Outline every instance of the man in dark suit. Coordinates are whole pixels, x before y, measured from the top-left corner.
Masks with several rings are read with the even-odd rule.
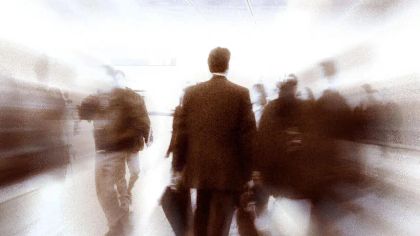
[[[251,155],[256,125],[248,90],[227,80],[225,76],[229,66],[230,54],[228,49],[219,47],[212,50],[208,58],[209,69],[213,76],[210,80],[188,88],[184,96],[177,142],[176,152],[184,172],[184,179],[186,188],[197,188],[197,207],[194,218],[194,235],[207,236],[215,236],[228,235],[232,217],[241,190],[250,176]]]

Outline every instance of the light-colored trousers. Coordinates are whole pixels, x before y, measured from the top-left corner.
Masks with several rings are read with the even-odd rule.
[[[99,202],[103,210],[108,222],[108,225],[111,227],[117,223],[122,216],[124,216],[125,212],[121,205],[123,201],[128,200],[129,192],[137,179],[139,172],[139,168],[138,153],[130,153],[125,151],[113,152],[104,152],[98,151],[96,155],[95,178],[96,190]],[[125,177],[126,172],[125,167],[126,162],[127,164],[131,175],[130,180],[129,187],[127,187],[127,183]]]
[[[120,187],[125,188],[126,188],[129,194],[131,195],[131,191],[133,187],[139,176],[140,170],[139,157],[138,152],[134,153],[127,153],[126,158],[126,162],[130,175],[128,186],[128,188],[126,187],[125,174],[125,167],[124,170],[123,176],[119,176],[124,179],[118,182],[125,185]]]

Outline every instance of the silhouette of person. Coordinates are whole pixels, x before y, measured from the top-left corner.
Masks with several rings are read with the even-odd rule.
[[[258,83],[253,86],[253,91],[255,94],[255,101],[253,101],[254,112],[255,114],[257,125],[258,125],[264,108],[267,103],[267,94],[263,83]]]
[[[367,98],[358,106],[354,110],[354,114],[357,120],[362,127],[364,132],[364,138],[372,141],[395,144],[402,143],[400,132],[401,123],[402,121],[401,112],[398,104],[392,101],[386,102],[379,98],[379,91],[375,90],[368,83],[361,86],[365,90]]]
[[[335,91],[327,90],[322,97],[315,101],[311,98],[307,100],[301,100],[296,97],[297,79],[290,75],[288,80],[280,84],[280,90],[279,97],[268,104],[263,112],[257,136],[257,153],[255,157],[255,168],[260,171],[263,185],[262,191],[256,193],[257,204],[257,212],[261,212],[266,206],[269,195],[282,196],[294,199],[309,199],[312,205],[312,219],[318,224],[310,232],[315,235],[331,232],[331,219],[328,214],[330,209],[326,209],[325,206],[337,205],[346,199],[335,190],[350,183],[356,186],[363,180],[359,161],[354,155],[352,160],[347,160],[340,150],[340,142],[336,139],[348,137],[347,126],[351,112],[344,98]],[[352,192],[345,192],[351,198]]]
[[[262,115],[258,131],[257,140],[258,147],[254,162],[254,168],[260,172],[264,185],[266,191],[261,191],[257,193],[257,212],[261,212],[266,206],[270,194],[276,196],[282,195],[294,198],[299,198],[303,193],[306,186],[302,178],[297,178],[298,168],[303,167],[302,143],[303,135],[307,132],[305,123],[306,119],[304,111],[304,103],[296,97],[297,83],[297,78],[290,74],[288,79],[279,85],[279,97],[269,103],[265,108]]]
[[[228,235],[233,213],[235,209],[240,191],[250,176],[250,166],[254,134],[256,130],[256,125],[248,90],[227,80],[226,73],[229,67],[230,53],[229,49],[217,47],[211,51],[208,58],[209,71],[213,74],[212,79],[188,88],[185,93],[182,104],[182,113],[180,117],[180,125],[177,137],[177,151],[184,170],[183,177],[186,188],[197,188],[197,206],[194,217],[194,235],[207,236],[219,236]]]
[[[65,115],[67,109],[65,100],[60,89],[50,86],[49,81],[50,65],[47,56],[43,56],[36,62],[34,70],[38,81],[38,85],[34,90],[32,99],[40,105],[32,114],[31,120],[33,125],[39,133],[33,132],[32,142],[38,143],[44,150],[44,160],[40,161],[45,163],[49,167],[60,167],[55,172],[60,177],[65,177],[70,159],[69,147],[69,143],[65,136],[67,132],[65,123],[67,119]]]
[[[129,207],[128,205],[132,203],[132,190],[134,187],[135,183],[138,179],[140,173],[139,152],[129,153],[126,157],[126,164],[128,168],[130,175],[127,187],[127,182],[125,177],[126,173],[125,166],[120,172],[119,180],[117,186],[120,190],[120,192],[127,192],[128,202],[125,201],[124,196],[122,201],[125,208]],[[143,135],[144,142],[142,142],[139,147],[139,151],[144,150],[144,143],[148,145],[151,144],[152,140],[150,121],[143,97],[137,95],[137,110],[135,111],[138,117],[138,119],[142,119],[141,125],[142,123],[141,131]],[[116,70],[111,70],[107,72],[114,78],[115,86],[119,88],[124,88],[125,79],[125,75],[122,71]]]
[[[357,147],[353,147],[353,153],[346,153],[343,149],[344,145],[343,140],[352,140],[354,137],[354,132],[357,128],[354,119],[353,113],[345,98],[336,90],[332,89],[327,89],[315,103],[310,117],[312,121],[311,128],[311,134],[314,139],[310,148],[311,157],[315,162],[311,164],[314,173],[312,175],[314,191],[310,197],[312,205],[311,214],[311,218],[315,223],[312,228],[313,234],[318,235],[333,235],[335,231],[333,222],[341,215],[342,216],[350,212],[349,209],[343,208],[349,200],[361,192],[355,190],[364,187],[366,178],[363,175],[362,167]],[[339,190],[344,188],[345,190],[341,192]],[[330,216],[336,214],[335,218]],[[352,189],[347,187],[352,185]]]
[[[0,136],[2,141],[0,146],[0,150],[4,153],[0,162],[0,184],[26,177],[37,172],[48,170],[47,174],[52,174],[60,179],[65,177],[69,160],[68,140],[65,139],[66,130],[65,123],[66,104],[60,89],[49,86],[49,62],[47,56],[43,56],[35,62],[34,70],[37,82],[25,82],[1,75],[2,83],[2,87],[0,107],[0,118],[1,128],[5,130]]]
[[[136,153],[144,147],[144,143],[148,141],[149,123],[143,100],[137,93],[128,88],[119,88],[117,87],[108,92],[92,95],[84,99],[79,109],[79,117],[83,120],[93,121],[96,153],[95,182],[98,199],[107,219],[109,228],[108,235],[119,235],[123,234],[124,217],[128,211],[129,195],[125,178],[125,166],[127,158]]]

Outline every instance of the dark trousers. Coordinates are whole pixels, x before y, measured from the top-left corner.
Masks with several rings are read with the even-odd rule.
[[[259,236],[258,232],[254,223],[255,218],[253,214],[252,213],[247,211],[241,207],[241,208],[238,209],[236,214],[237,214],[236,218],[238,227],[239,235],[242,236]]]
[[[228,191],[224,191],[204,189],[197,189],[197,207],[195,212],[194,221],[194,236],[228,236],[233,214],[235,209],[237,196],[237,192]]]

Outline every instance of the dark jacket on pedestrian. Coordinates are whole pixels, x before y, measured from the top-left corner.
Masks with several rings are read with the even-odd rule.
[[[144,101],[142,97],[132,90],[128,88],[115,88],[109,93],[98,94],[90,96],[83,100],[79,110],[79,115],[82,120],[94,120],[95,133],[94,131],[96,151],[120,151],[122,150],[136,152],[143,149],[144,143],[148,141],[150,129],[150,121]]]

